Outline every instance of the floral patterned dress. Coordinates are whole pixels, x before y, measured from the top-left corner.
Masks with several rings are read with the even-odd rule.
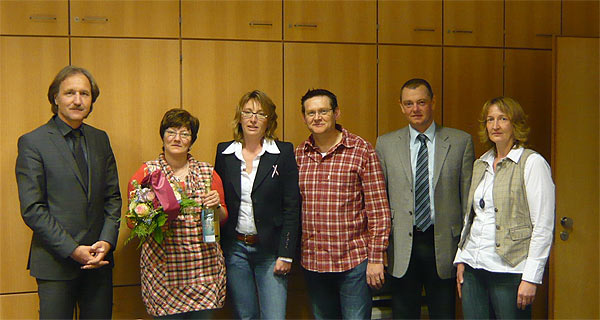
[[[226,286],[225,265],[222,250],[218,242],[212,243],[203,243],[202,238],[201,208],[195,207],[185,209],[170,225],[170,229],[174,234],[165,238],[163,243],[159,244],[150,237],[142,246],[140,262],[141,284],[142,296],[148,313],[153,316],[162,316],[187,312],[219,308],[223,306],[226,293]],[[224,200],[222,182],[210,164],[197,161],[188,153],[189,173],[184,182],[175,176],[162,153],[157,160],[146,162],[136,173],[131,180],[141,181],[147,175],[155,170],[162,170],[171,183],[177,183],[182,186],[184,191],[189,198],[194,199],[198,198],[205,191],[205,183],[212,181],[212,188],[219,192],[222,206],[224,206]]]

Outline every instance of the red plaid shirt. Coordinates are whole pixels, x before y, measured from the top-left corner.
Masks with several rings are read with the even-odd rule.
[[[323,156],[314,143],[312,136],[297,147],[295,151],[299,172],[299,182],[302,199],[302,246],[301,265],[308,270],[319,272],[342,272],[352,269],[368,258],[369,263],[383,263],[383,256],[388,244],[391,222],[385,184],[381,166],[373,147],[369,142],[337,125],[337,129],[342,130],[342,140]]]

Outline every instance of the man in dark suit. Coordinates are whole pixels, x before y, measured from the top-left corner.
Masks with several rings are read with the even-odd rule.
[[[428,82],[422,79],[411,79],[402,86],[399,104],[410,125],[377,138],[376,150],[383,168],[392,215],[392,229],[388,251],[388,271],[391,276],[393,318],[420,318],[422,289],[424,285],[430,318],[455,318],[455,273],[453,263],[462,226],[462,218],[469,189],[474,159],[473,143],[470,135],[462,131],[436,125],[433,120],[435,101],[432,89]]]
[[[54,116],[45,124],[19,138],[16,171],[22,218],[33,231],[28,267],[32,276],[36,278],[40,303],[40,318],[73,318],[74,306],[79,305],[79,318],[112,318],[112,281],[113,251],[117,243],[121,202],[115,159],[106,133],[82,122],[89,114],[99,94],[98,86],[89,72],[82,68],[67,66],[57,74],[48,91],[48,97]]]

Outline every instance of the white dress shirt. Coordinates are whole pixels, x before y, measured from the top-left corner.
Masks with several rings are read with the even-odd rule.
[[[435,135],[436,125],[434,121],[423,134],[428,138],[426,143],[428,151],[428,163],[429,185],[430,208],[431,212],[431,218],[432,224],[435,224],[435,212],[433,182],[434,164],[435,152]],[[411,164],[413,179],[413,190],[416,190],[415,184],[416,184],[415,178],[418,152],[421,145],[421,142],[417,138],[420,133],[409,125],[410,142],[409,144],[410,148]]]
[[[555,188],[552,180],[550,167],[543,157],[536,153],[530,155],[527,159],[525,165],[524,180],[531,221],[533,226],[529,249],[527,258],[513,268],[495,252],[495,217],[493,197],[493,186],[495,175],[493,168],[494,151],[490,150],[479,158],[489,164],[483,178],[474,193],[473,206],[475,214],[469,236],[462,250],[459,248],[456,254],[454,263],[465,263],[476,269],[483,269],[491,272],[512,273],[522,273],[522,280],[538,284],[542,283],[544,269],[549,253],[552,241],[554,222],[555,198]],[[510,151],[504,161],[508,158],[515,162],[519,161],[524,149],[518,148]],[[479,201],[482,197],[485,203],[484,208],[480,209]]]

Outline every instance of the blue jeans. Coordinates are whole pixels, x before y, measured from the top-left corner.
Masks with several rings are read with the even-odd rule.
[[[371,293],[366,280],[366,275],[367,259],[360,264],[352,269],[344,272],[337,272],[321,273],[305,270],[305,279],[306,279],[314,315],[316,319],[371,319],[372,299]]]
[[[276,261],[278,257],[265,251],[257,246],[247,245],[242,242],[235,240],[225,253],[227,272],[227,284],[228,294],[232,299],[234,310],[234,316],[238,319],[285,319],[287,298],[287,277],[273,274]]]
[[[525,310],[518,309],[517,304],[517,294],[521,279],[522,274],[502,273],[491,272],[481,269],[474,269],[465,264],[464,279],[462,287],[462,302],[464,319],[489,319],[493,313],[497,319],[531,319],[531,305],[527,306]]]

